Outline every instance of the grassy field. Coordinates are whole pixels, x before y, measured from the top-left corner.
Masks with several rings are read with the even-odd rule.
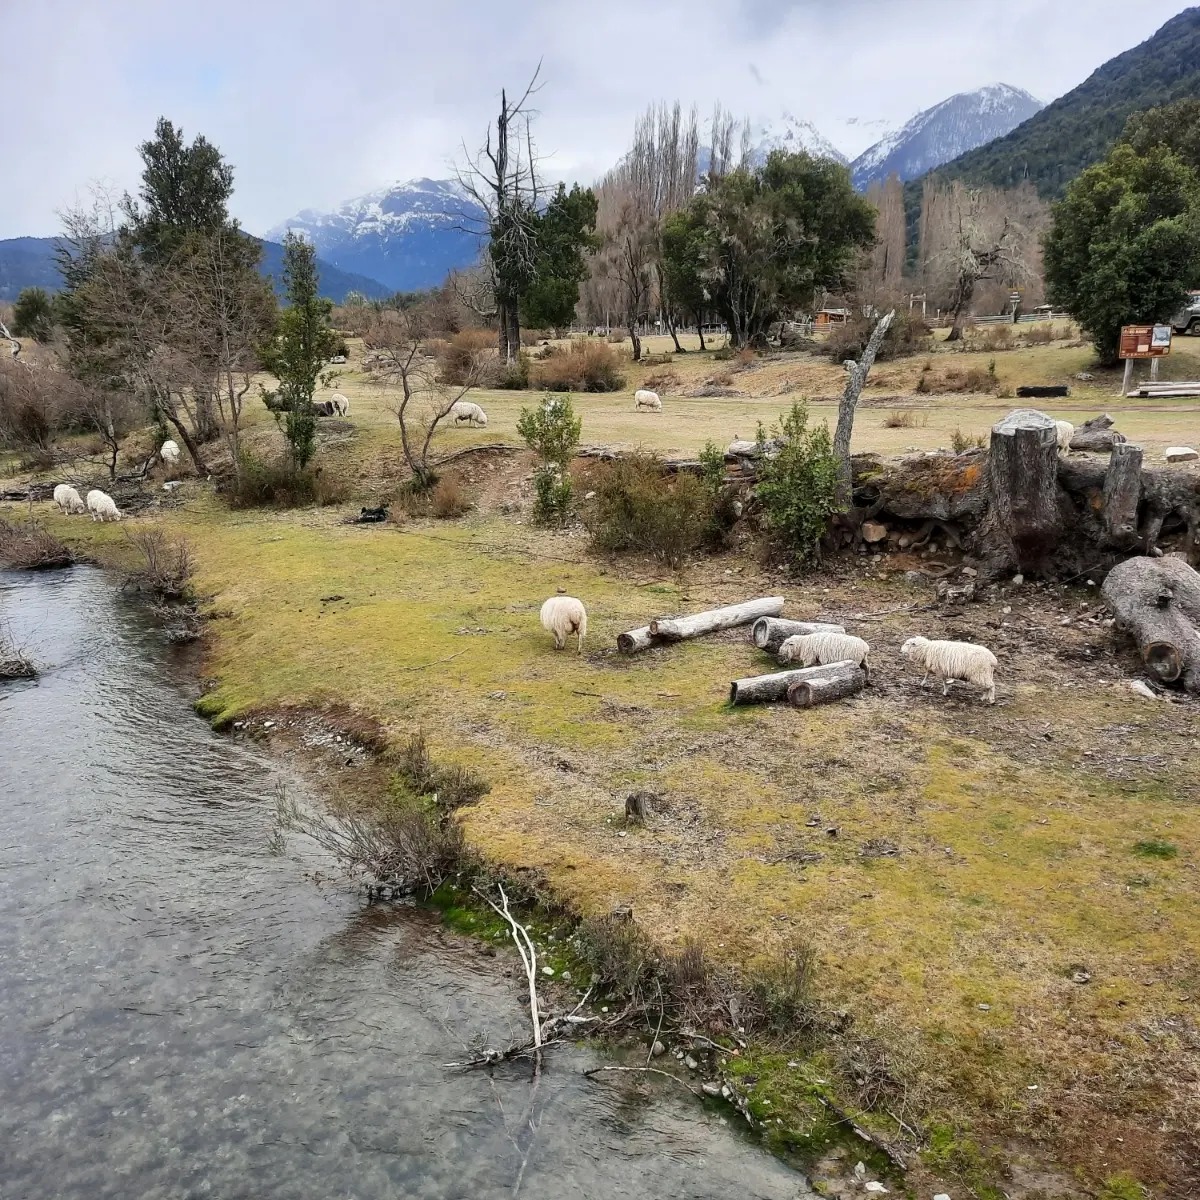
[[[930,593],[903,576],[917,561],[898,553],[795,580],[732,552],[672,574],[651,563],[593,559],[581,530],[547,533],[526,523],[527,460],[505,455],[472,461],[460,473],[479,507],[463,521],[352,527],[341,509],[231,513],[199,482],[185,485],[182,506],[145,518],[189,539],[212,621],[204,711],[222,725],[300,709],[353,710],[379,720],[394,741],[423,728],[439,756],[477,769],[493,790],[464,816],[471,845],[506,869],[535,872],[576,913],[603,914],[624,903],[661,946],[696,936],[714,961],[743,965],[803,941],[817,951],[820,1001],[849,1014],[848,1033],[799,1068],[771,1059],[756,1066],[758,1092],[801,1133],[812,1116],[794,1079],[827,1080],[854,1109],[862,1061],[887,1078],[886,1105],[863,1119],[893,1137],[902,1121],[925,1134],[913,1184],[965,1178],[978,1196],[1093,1196],[1117,1173],[1179,1189],[1199,1180],[1196,998],[1200,991],[1200,748],[1194,703],[1148,703],[1124,686],[1137,668],[1094,617],[1095,589],[1005,588],[957,618],[919,610]],[[877,682],[853,702],[805,714],[785,709],[729,710],[728,681],[772,668],[739,631],[625,660],[615,653],[615,634],[653,617],[766,594],[785,594],[789,617],[837,619],[872,642]],[[668,390],[663,414],[634,414],[630,394],[580,397],[585,441],[689,453],[771,421],[794,397],[837,395],[840,369],[799,355],[768,360],[732,375],[743,396],[687,399]],[[856,448],[885,452],[946,443],[949,430],[981,434],[1016,402],[985,396],[916,395],[924,360],[882,365],[856,429]],[[400,464],[388,396],[350,370],[334,386],[351,398],[353,431],[328,434],[319,461],[354,480],[355,505],[394,490]],[[999,704],[922,689],[897,655],[903,637],[913,633],[984,640],[1001,657]],[[1200,440],[1196,406],[1119,405],[1102,380],[1051,411],[1072,420],[1105,410],[1147,446]],[[1055,381],[1089,367],[1087,350],[1057,345],[994,355],[1002,384]],[[542,600],[560,588],[587,600],[591,626],[586,654],[555,654],[536,617]],[[488,430],[445,430],[440,447],[512,441],[514,418],[529,394],[487,394]],[[46,515],[67,536],[122,553],[126,528]],[[680,394],[731,365],[697,354],[675,359]],[[646,828],[624,827],[624,795],[642,788],[661,794]],[[924,426],[883,429],[890,407],[929,413]],[[261,449],[279,436],[261,416],[253,433]],[[664,365],[629,370],[631,388]]]

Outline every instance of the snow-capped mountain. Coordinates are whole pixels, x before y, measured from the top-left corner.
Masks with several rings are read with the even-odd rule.
[[[854,184],[861,190],[896,173],[902,180],[913,179],[969,151],[1005,135],[1040,111],[1044,105],[1028,92],[1005,84],[993,84],[971,92],[956,95],[918,114],[901,129],[889,134],[853,161],[851,167]]]
[[[455,180],[414,179],[349,200],[333,212],[303,211],[269,231],[267,237],[278,241],[289,229],[313,241],[320,257],[342,269],[369,276],[401,292],[439,286],[451,269],[469,266],[477,259],[480,243],[472,229],[481,228],[482,213]]]
[[[773,150],[781,150],[791,153],[804,151],[815,157],[821,157],[844,163],[849,161],[811,122],[784,111],[779,119],[753,122],[751,129],[752,159],[755,163],[762,163]]]

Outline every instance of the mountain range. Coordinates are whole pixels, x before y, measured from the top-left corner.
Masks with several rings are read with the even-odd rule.
[[[62,281],[54,258],[59,239],[54,237],[22,237],[0,241],[0,302],[12,302],[26,287],[41,287],[51,291],[58,290]],[[390,295],[393,290],[375,279],[343,270],[320,258],[317,263],[322,294],[340,303],[349,293],[358,291],[370,299],[383,299]],[[277,293],[281,291],[284,252],[281,244],[264,240],[260,242],[263,253],[258,267],[263,275],[273,280]]]

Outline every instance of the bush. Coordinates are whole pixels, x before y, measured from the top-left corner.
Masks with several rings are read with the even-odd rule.
[[[33,520],[23,525],[0,519],[0,566],[12,569],[52,569],[71,565],[75,559],[71,550],[59,539]]]
[[[232,499],[233,506],[239,508],[271,507],[292,508],[310,505],[325,506],[343,503],[350,497],[349,485],[343,480],[328,473],[320,466],[296,469],[287,458],[266,461],[257,458],[244,450],[240,457],[240,479],[236,484]]]
[[[635,552],[649,555],[671,566],[678,566],[689,554],[719,541],[732,522],[732,505],[721,491],[715,490],[711,475],[666,474],[657,458],[639,454],[607,466],[595,483],[595,501],[587,517],[594,550],[603,553]]]
[[[928,422],[928,412],[923,412],[919,414],[913,408],[904,410],[891,410],[885,417],[881,425],[886,428],[906,428],[925,427]]]
[[[432,515],[439,519],[453,519],[463,516],[472,506],[459,480],[452,476],[441,477],[429,493],[429,505]]]
[[[531,386],[541,390],[596,393],[617,391],[625,386],[626,380],[620,369],[620,359],[608,343],[592,339],[575,339],[567,347],[551,346],[551,355],[532,364],[530,370]]]
[[[159,528],[145,527],[126,534],[128,540],[138,554],[138,564],[125,575],[124,586],[168,600],[186,600],[190,594],[190,584],[194,571],[194,563],[188,543],[182,539],[172,540]]]
[[[1014,338],[1011,324],[1006,323],[972,327],[969,336],[969,346],[964,346],[964,349],[987,352],[999,352],[1014,349]]]
[[[495,349],[497,338],[494,332],[484,329],[466,329],[452,336],[449,340],[438,344],[439,372],[439,382],[460,386],[472,381],[475,377],[480,359],[487,357],[488,352]]]
[[[930,347],[932,332],[919,313],[901,309],[897,312],[877,355],[877,361],[886,361],[926,353]],[[860,314],[853,317],[842,325],[833,327],[824,341],[814,352],[828,356],[840,363],[849,359],[860,360],[877,322],[877,318],[868,318]]]
[[[812,992],[812,986],[816,957],[814,951],[806,944],[796,939],[785,951],[781,957],[764,960],[756,964],[748,974],[741,1005],[741,1019],[748,1032],[766,1031],[779,1036],[794,1035],[812,1025],[815,1013]]]
[[[827,424],[810,430],[806,403],[796,403],[772,434],[779,444],[778,452],[771,458],[766,455],[766,436],[759,426],[760,456],[760,475],[755,494],[762,505],[768,533],[788,551],[797,567],[803,568],[819,557],[819,542],[826,532],[831,518],[838,509],[836,498],[839,472]]]
[[[674,370],[665,370],[648,375],[643,381],[641,385],[644,389],[652,390],[661,395],[670,393],[678,389],[682,382],[680,376]]]
[[[957,426],[952,433],[951,438],[952,448],[955,454],[961,454],[972,449],[982,449],[985,445],[985,439],[983,435],[969,436],[962,433]]]
[[[534,519],[543,525],[563,522],[570,510],[572,487],[569,464],[579,443],[582,421],[575,413],[569,396],[551,396],[535,409],[523,409],[517,423],[517,431],[539,460],[534,473],[535,498]]]
[[[521,351],[514,362],[502,363],[496,358],[494,372],[485,373],[484,384],[503,390],[525,390],[529,388],[530,378],[530,358],[526,352]]]
[[[1048,345],[1055,341],[1056,331],[1052,325],[1036,326],[1025,331],[1021,335],[1021,339],[1027,346]]]

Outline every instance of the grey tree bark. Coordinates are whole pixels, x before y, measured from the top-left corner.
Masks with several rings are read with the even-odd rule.
[[[1125,437],[1113,428],[1113,419],[1107,414],[1102,414],[1092,418],[1076,429],[1070,444],[1071,450],[1104,453],[1111,451],[1115,445],[1126,441]]]
[[[1127,442],[1114,444],[1103,488],[1103,517],[1108,541],[1115,549],[1132,550],[1138,542],[1138,515],[1142,494],[1142,448]]]
[[[786,696],[788,704],[793,707],[805,709],[836,701],[854,695],[865,687],[864,673],[856,668],[853,672],[826,679],[807,679],[797,680],[789,685]]]
[[[1181,682],[1188,692],[1200,693],[1200,575],[1179,557],[1156,558],[1130,558],[1112,569],[1103,585],[1102,594],[1116,618],[1118,627],[1132,636],[1148,669],[1164,683]]]
[[[893,322],[896,312],[892,310],[878,321],[859,362],[848,360],[843,364],[848,374],[846,386],[839,406],[838,419],[833,446],[834,452],[839,464],[840,476],[838,492],[838,501],[848,507],[852,493],[852,470],[850,460],[850,447],[857,404],[865,387],[869,373],[888,330]]]
[[[785,602],[783,597],[767,597],[677,618],[656,618],[649,623],[650,634],[663,641],[674,642],[748,624],[761,617],[776,617],[782,612]]]
[[[841,662],[789,671],[785,671],[733,681],[730,686],[729,703],[736,705],[782,701],[786,698],[790,687],[800,681],[839,679],[862,674],[861,669],[854,662]]]
[[[756,620],[752,626],[751,637],[755,646],[771,654],[777,654],[784,641],[793,636],[799,636],[822,632],[846,633],[844,627],[838,624],[817,622],[803,622],[771,617],[763,617]]]

